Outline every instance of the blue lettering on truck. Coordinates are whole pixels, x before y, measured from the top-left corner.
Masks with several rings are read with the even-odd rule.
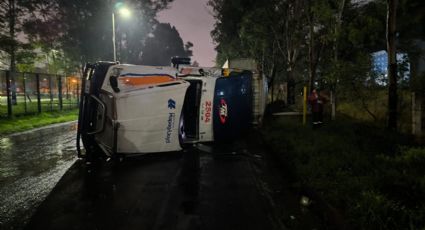
[[[168,119],[167,122],[166,133],[165,142],[168,143],[166,144],[171,143],[171,136],[174,128],[175,120],[175,113],[169,113]],[[176,107],[176,101],[170,98],[168,101],[168,107],[170,110],[174,110]]]
[[[169,117],[168,118],[166,130],[167,130],[166,135],[165,142],[167,143],[171,143],[171,135],[174,127],[175,121],[175,113],[169,113]]]
[[[175,109],[176,107],[176,103],[173,99],[169,99],[168,102],[168,108],[171,109]]]

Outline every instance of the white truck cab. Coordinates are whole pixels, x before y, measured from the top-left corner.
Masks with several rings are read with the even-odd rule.
[[[100,62],[93,65],[87,65],[85,69],[79,116],[78,139],[82,139],[86,154],[82,154],[77,140],[77,147],[80,157],[90,157],[100,155],[112,156],[117,155],[128,155],[161,152],[180,151],[185,144],[190,143],[220,141],[229,141],[237,137],[252,124],[258,123],[258,117],[262,108],[255,108],[260,100],[255,94],[259,89],[253,89],[256,73],[249,70],[231,70],[229,76],[224,76],[221,68],[178,67],[166,67],[131,65],[104,62]]]

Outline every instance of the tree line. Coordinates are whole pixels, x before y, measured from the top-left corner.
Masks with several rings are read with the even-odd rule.
[[[337,96],[347,96],[360,99],[364,109],[368,110],[367,97],[373,97],[373,90],[364,90],[364,88],[373,89],[379,87],[374,80],[377,76],[372,70],[371,53],[380,50],[388,50],[393,58],[395,51],[409,54],[409,63],[417,63],[424,53],[420,45],[424,38],[425,30],[423,26],[425,22],[425,2],[420,0],[381,0],[361,1],[339,0],[271,0],[258,1],[252,0],[210,0],[208,4],[212,7],[214,16],[217,20],[212,34],[218,54],[216,59],[218,64],[223,63],[226,59],[238,57],[250,57],[255,58],[269,78],[271,86],[278,80],[288,81],[288,87],[292,84],[302,83],[309,86],[310,90],[316,87],[331,90],[333,106],[337,100]],[[396,77],[397,70],[392,68],[389,72],[389,114],[388,127],[395,128],[396,124],[394,119],[397,103],[397,83],[401,79]],[[425,77],[417,73],[415,64],[411,64],[410,89],[419,91],[424,88],[421,79]],[[335,115],[335,106],[332,110],[332,115]],[[372,117],[373,112],[368,111]]]
[[[169,65],[171,56],[191,56],[193,43],[189,42],[184,44],[176,28],[167,23],[159,23],[156,19],[156,14],[168,7],[172,0],[160,0],[156,1],[144,0],[109,1],[99,0],[32,0],[26,1],[10,0],[0,2],[0,51],[9,61],[11,71],[20,70],[28,71],[34,68],[33,64],[37,61],[34,50],[39,48],[45,55],[41,59],[48,59],[49,63],[55,64],[55,69],[74,71],[76,67],[80,68],[87,62],[93,62],[101,60],[111,61],[113,56],[112,39],[112,12],[116,11],[116,3],[121,3],[131,10],[131,18],[123,19],[116,13],[115,21],[117,53],[120,62],[134,64]]]

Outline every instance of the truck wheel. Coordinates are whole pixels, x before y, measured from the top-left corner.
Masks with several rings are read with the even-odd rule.
[[[184,142],[186,138],[186,136],[184,128],[184,117],[183,112],[180,117],[178,130],[179,132],[179,142],[181,147],[184,147]]]

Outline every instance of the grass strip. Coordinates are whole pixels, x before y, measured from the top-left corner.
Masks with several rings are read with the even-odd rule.
[[[49,112],[45,112],[40,114],[34,115],[28,115],[10,118],[11,119],[4,118],[0,119],[0,135],[4,135],[28,130],[35,128],[57,123],[61,123],[69,121],[77,120],[78,116],[78,109],[73,109],[73,110]]]

